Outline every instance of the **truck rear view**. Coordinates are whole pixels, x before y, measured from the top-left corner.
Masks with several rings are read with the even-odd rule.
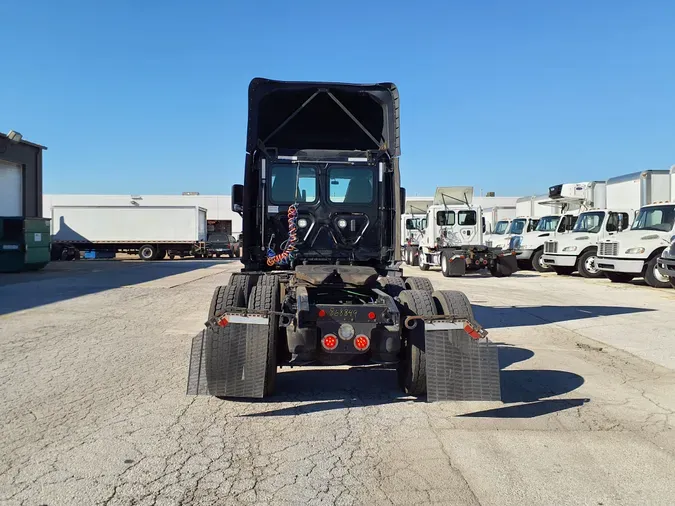
[[[278,366],[358,364],[376,362],[397,367],[400,388],[410,395],[428,395],[428,399],[499,399],[499,373],[495,350],[484,338],[486,333],[474,320],[469,300],[460,292],[435,290],[428,278],[402,276],[400,218],[406,194],[400,187],[399,97],[396,86],[390,83],[367,85],[307,82],[281,82],[255,78],[249,86],[249,112],[244,185],[234,185],[232,193],[233,209],[243,216],[242,272],[233,274],[228,284],[216,288],[206,322],[206,330],[193,341],[187,393],[234,397],[262,397],[273,394]]]

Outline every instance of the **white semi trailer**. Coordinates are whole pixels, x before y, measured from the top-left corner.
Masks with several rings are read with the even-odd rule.
[[[671,287],[669,277],[663,274],[658,267],[659,258],[675,237],[675,204],[671,200],[671,170],[648,170],[608,179],[607,184],[608,199],[624,202],[626,207],[640,209],[630,229],[617,236],[604,239],[598,243],[598,267],[613,282],[628,282],[637,277],[643,277],[650,286],[661,288]]]
[[[51,219],[52,257],[66,259],[73,252],[88,250],[101,251],[137,253],[142,260],[154,260],[167,257],[195,255],[200,256],[204,254],[207,231],[206,210],[200,207],[184,206],[53,206]]]
[[[556,208],[556,212],[540,218],[534,230],[511,238],[510,248],[516,251],[518,261],[521,267],[531,267],[540,272],[552,271],[552,266],[543,260],[545,242],[571,231],[574,227],[580,212],[595,207],[605,207],[606,197],[605,181],[587,182],[555,185],[549,188],[548,200],[540,201],[541,205]]]

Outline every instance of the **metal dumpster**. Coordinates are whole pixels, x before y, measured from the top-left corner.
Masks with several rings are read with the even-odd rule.
[[[50,219],[46,218],[0,217],[0,272],[16,272],[41,269],[50,261]]]

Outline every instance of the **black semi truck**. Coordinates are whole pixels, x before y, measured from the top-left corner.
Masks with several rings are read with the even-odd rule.
[[[474,319],[470,303],[462,292],[435,289],[427,277],[403,277],[401,266],[400,214],[405,202],[405,190],[400,187],[399,160],[400,151],[399,94],[394,83],[368,85],[310,82],[283,82],[257,78],[250,83],[244,184],[232,188],[232,207],[243,216],[242,270],[232,275],[228,284],[215,289],[204,331],[193,339],[187,393],[229,397],[259,398],[273,394],[278,366],[329,365],[375,363],[397,368],[400,388],[411,396],[427,395],[428,400],[499,400],[499,371],[496,350],[486,339],[486,333]]]

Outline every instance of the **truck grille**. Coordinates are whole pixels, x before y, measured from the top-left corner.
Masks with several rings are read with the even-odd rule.
[[[522,237],[520,236],[515,236],[510,239],[509,248],[510,249],[515,249],[519,248],[522,242]]]
[[[600,242],[599,245],[599,256],[618,256],[619,244],[618,242]]]
[[[550,241],[545,243],[544,248],[544,252],[547,253],[557,253],[558,248],[558,244],[557,241]]]
[[[486,246],[488,247],[492,247],[492,243],[493,244],[491,240],[487,240],[486,242]]]

